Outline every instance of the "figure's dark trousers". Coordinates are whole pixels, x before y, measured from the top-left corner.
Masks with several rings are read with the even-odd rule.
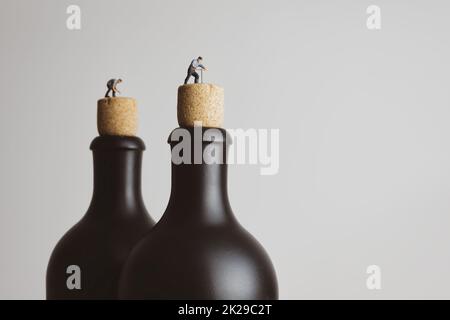
[[[112,96],[115,97],[116,96],[115,91],[110,88],[108,88],[107,93],[106,91],[105,97],[108,97],[110,92],[112,91]]]
[[[199,74],[196,72],[194,68],[189,68],[187,72],[187,75],[185,79],[184,84],[188,84],[186,83],[188,82],[190,77],[193,76],[195,79],[195,83],[198,83],[199,78]]]

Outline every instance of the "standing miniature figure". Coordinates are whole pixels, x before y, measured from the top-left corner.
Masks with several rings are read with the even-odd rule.
[[[195,83],[198,83],[199,78],[199,74],[195,71],[198,70],[207,71],[206,67],[204,67],[201,63],[203,59],[200,55],[198,58],[192,60],[189,66],[187,71],[187,75],[185,79],[184,84],[188,84],[186,83],[188,82],[190,77],[193,76],[195,79]]]
[[[109,94],[112,90],[112,97],[116,97],[116,92],[120,94],[120,92],[116,87],[118,84],[122,82],[122,79],[110,79],[107,83],[107,87],[108,89],[105,95],[105,99],[107,97],[109,97]]]

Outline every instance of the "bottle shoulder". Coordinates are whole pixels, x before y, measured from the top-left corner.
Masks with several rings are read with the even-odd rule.
[[[92,217],[85,215],[82,219],[68,230],[57,243],[51,255],[49,265],[52,261],[61,259],[68,260],[78,258],[95,257],[99,258],[103,256],[116,255],[115,251],[128,250],[150,230],[154,224],[153,220],[147,215],[143,215],[142,219],[137,219],[139,221],[122,219],[122,221]]]
[[[277,283],[274,267],[269,257],[258,241],[239,225],[222,226],[206,226],[169,231],[157,226],[144,237],[132,251],[124,268],[122,280],[122,293],[124,298],[162,298],[197,299],[276,299],[278,294]],[[176,284],[171,288],[170,283]]]
[[[150,263],[165,258],[168,252],[179,260],[197,263],[202,260],[205,263],[221,260],[227,260],[232,257],[250,261],[256,261],[263,264],[271,264],[270,259],[264,248],[250,233],[237,223],[211,226],[212,225],[203,225],[191,227],[167,228],[163,225],[157,225],[144,237],[138,243],[133,250],[130,256],[130,260],[141,260],[141,263]]]

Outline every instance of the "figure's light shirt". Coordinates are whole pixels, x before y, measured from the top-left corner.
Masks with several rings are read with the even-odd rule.
[[[191,66],[196,69],[200,68],[204,68],[204,66],[203,65],[199,63],[198,59],[193,59],[191,63]]]

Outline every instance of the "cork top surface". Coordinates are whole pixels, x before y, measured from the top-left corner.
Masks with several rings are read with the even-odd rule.
[[[134,104],[136,104],[136,99],[131,97],[115,96],[117,97],[105,97],[98,100],[98,102],[102,101],[102,103],[109,104],[126,103],[130,103],[130,101],[133,101]]]
[[[191,83],[187,84],[184,84],[179,86],[179,88],[186,87],[190,87],[195,88],[198,90],[213,90],[211,89],[225,90],[220,86],[215,84],[207,83]]]

